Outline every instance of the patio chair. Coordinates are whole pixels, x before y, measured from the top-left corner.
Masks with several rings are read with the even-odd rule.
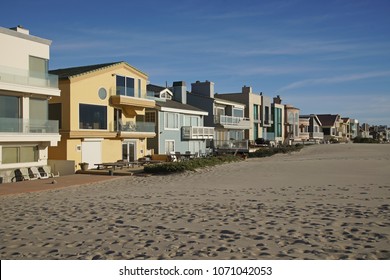
[[[15,169],[14,171],[14,175],[15,175],[11,180],[11,182],[16,182],[21,181],[30,180],[30,178],[28,174],[23,174],[21,170],[22,169]]]
[[[43,167],[38,167],[39,172],[41,175],[42,176],[48,176],[49,178],[58,177],[60,176],[59,172],[56,174],[55,174],[51,172],[51,168],[48,166],[41,166]]]
[[[27,172],[29,176],[30,180],[35,180],[40,178],[40,176],[39,172],[34,172],[31,168],[27,168]]]
[[[34,166],[34,167],[29,168],[33,174],[36,174],[37,178],[40,179],[44,179],[49,178],[48,174],[43,171],[42,173],[40,172],[38,168]]]

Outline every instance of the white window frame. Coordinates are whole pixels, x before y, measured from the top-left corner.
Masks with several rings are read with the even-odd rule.
[[[164,129],[167,130],[179,130],[180,126],[179,114],[177,113],[168,112],[164,112]],[[168,121],[168,114],[173,114],[174,116],[174,127],[167,127]]]
[[[173,151],[170,151],[174,153],[175,151],[175,140],[165,140],[165,153],[167,154],[171,153],[167,150],[168,144],[167,146],[167,142],[173,142]]]

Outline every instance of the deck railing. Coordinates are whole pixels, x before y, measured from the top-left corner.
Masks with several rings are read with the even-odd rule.
[[[213,139],[214,137],[214,127],[210,127],[190,126],[183,126],[182,129],[182,138],[187,140],[192,139]]]
[[[46,73],[39,73],[27,70],[19,69],[0,65],[0,82],[16,84],[33,86],[44,87],[54,88],[58,88],[58,76]]]
[[[248,150],[248,140],[215,140],[214,143],[214,147],[217,149],[227,149],[236,150],[234,149],[243,150]]]
[[[35,120],[15,118],[0,118],[0,133],[18,133],[31,134],[54,133],[58,133],[58,121],[52,120]]]

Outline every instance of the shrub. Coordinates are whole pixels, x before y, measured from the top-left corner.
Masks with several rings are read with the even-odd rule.
[[[354,137],[353,143],[379,143],[379,140],[371,138],[356,137],[355,139]]]
[[[192,171],[199,168],[203,168],[208,166],[212,166],[228,162],[236,161],[240,161],[241,159],[240,157],[229,155],[222,156],[203,158],[195,159],[186,161],[178,162],[173,162],[158,164],[154,164],[148,165],[144,167],[144,172],[149,173],[174,173],[187,171]]]
[[[303,147],[303,145],[301,144],[297,144],[293,146],[285,146],[275,147],[263,148],[256,151],[252,153],[249,153],[249,157],[251,158],[262,157],[268,157],[278,153],[282,153],[284,154],[296,151],[300,151]]]

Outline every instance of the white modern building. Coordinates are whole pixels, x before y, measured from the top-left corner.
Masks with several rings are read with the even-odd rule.
[[[58,122],[49,120],[48,100],[54,96],[60,96],[57,76],[48,74],[49,57],[51,41],[30,35],[28,30],[20,26],[9,29],[0,27],[0,182],[8,182],[15,180],[15,169],[47,165],[49,146],[55,146],[60,139],[58,131]]]

